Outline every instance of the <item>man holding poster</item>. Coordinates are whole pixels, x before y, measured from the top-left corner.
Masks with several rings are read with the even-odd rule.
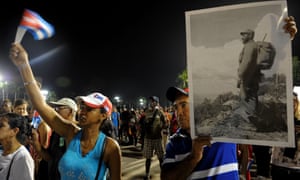
[[[286,1],[264,1],[266,2],[244,3],[234,5],[194,10],[186,12],[187,65],[190,94],[189,94],[191,109],[191,136],[206,134],[211,135],[215,141],[257,145],[280,146],[293,146],[292,121],[291,95],[286,92],[291,92],[292,84],[292,58],[290,34],[284,32],[283,27],[286,23],[285,19],[288,17]],[[275,53],[263,53],[255,51],[274,46]],[[244,50],[244,56],[239,61],[239,53]],[[270,58],[259,58],[262,54],[270,55]],[[240,87],[237,89],[237,80],[241,81]],[[208,24],[207,17],[211,17]],[[241,44],[241,36],[243,41]]]
[[[169,142],[166,147],[166,151],[161,169],[161,180],[174,179],[207,179],[236,180],[240,179],[237,159],[236,144],[232,143],[215,142],[210,144],[211,137],[207,136],[199,136],[193,140],[191,136],[189,92],[177,87],[169,87],[166,93],[167,99],[173,103],[177,119],[179,124],[179,128],[175,134],[171,137]],[[296,24],[293,17],[287,17],[285,20],[284,30],[290,34],[292,40],[297,32]]]
[[[161,170],[161,180],[170,179],[202,179],[213,178],[222,179],[239,180],[238,165],[236,151],[236,144],[232,143],[227,143],[217,142],[210,144],[211,137],[207,136],[203,136],[192,140],[190,134],[190,118],[189,96],[188,92],[177,87],[170,87],[167,91],[166,95],[167,99],[173,103],[177,119],[180,127],[175,134],[171,137],[169,142],[167,145],[164,159]]]

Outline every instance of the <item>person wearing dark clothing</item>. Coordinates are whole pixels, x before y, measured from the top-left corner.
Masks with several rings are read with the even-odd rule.
[[[143,150],[144,146],[145,129],[145,115],[143,112],[143,115],[142,113],[139,121],[140,131],[140,136],[141,150]]]
[[[116,136],[112,122],[110,119],[107,119],[103,121],[100,127],[100,130],[106,135],[114,139],[116,139],[117,136]]]
[[[150,175],[151,159],[153,157],[154,151],[157,156],[161,166],[161,164],[162,164],[164,152],[162,142],[162,137],[161,133],[162,129],[166,126],[166,121],[164,113],[161,109],[161,107],[159,104],[159,98],[155,96],[151,96],[150,98],[149,96],[150,104],[149,108],[145,110],[145,133],[144,142],[143,155],[146,159],[145,165],[146,173],[145,179],[150,179]]]
[[[129,141],[129,128],[130,114],[129,110],[126,108],[124,108],[122,112],[120,114],[120,118],[121,122],[120,126],[119,137],[120,142],[122,142],[122,141],[126,143]]]
[[[12,112],[13,111],[13,107],[12,103],[10,99],[4,99],[1,105],[0,110],[0,114]]]
[[[271,175],[273,180],[280,180],[284,179],[291,180],[299,180],[300,178],[300,127],[299,106],[299,102],[297,93],[293,92],[294,100],[294,123],[295,143],[295,147],[273,147],[272,152],[271,171]]]
[[[130,110],[130,114],[129,129],[129,144],[131,145],[135,145],[136,147],[137,143],[137,127],[136,129],[137,121],[137,116],[135,110],[133,108]]]
[[[171,136],[167,145],[161,169],[161,180],[178,179],[185,179],[202,180],[206,179],[231,180],[239,180],[236,144],[232,143],[215,142],[211,143],[211,136],[197,136],[192,139],[190,120],[189,92],[187,88],[183,89],[176,87],[169,87],[166,93],[167,99],[172,102],[176,115],[179,124],[179,128],[173,136]]]
[[[35,149],[39,154],[42,158],[41,164],[46,168],[46,170],[40,171],[39,170],[37,178],[43,180],[48,180],[46,179],[52,180],[61,179],[60,173],[59,173],[58,169],[58,165],[59,161],[64,153],[65,153],[67,145],[66,144],[65,139],[54,131],[53,130],[50,139],[49,147],[46,149],[43,148],[38,140],[37,136],[36,131],[33,131],[34,135],[35,135],[32,142],[31,143]],[[49,104],[63,117],[74,123],[77,123],[75,119],[77,110],[78,110],[77,105],[73,99],[69,98],[63,98],[57,101],[51,101]]]
[[[173,111],[172,116],[169,129],[170,136],[172,136],[175,132],[176,134],[176,132],[178,128],[179,127],[178,122],[176,118],[176,115]]]
[[[252,145],[254,156],[255,154],[256,167],[257,171],[256,172],[257,176],[266,177],[264,178],[269,178],[270,176],[270,169],[271,151],[271,147],[269,146],[256,145]]]
[[[55,132],[53,132],[51,136],[50,143],[50,145],[47,151],[50,155],[52,158],[52,159],[48,161],[48,174],[43,176],[47,176],[50,178],[48,178],[49,180],[56,179],[60,179],[60,175],[57,167],[60,159],[65,152],[66,150],[66,144],[64,138],[59,135]]]

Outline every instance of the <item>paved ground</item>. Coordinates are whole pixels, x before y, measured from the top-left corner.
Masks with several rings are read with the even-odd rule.
[[[145,175],[145,158],[143,158],[142,153],[140,150],[140,144],[136,147],[132,145],[128,145],[130,146],[121,146],[122,152],[122,180],[143,180]],[[151,176],[151,180],[160,180],[160,173],[159,162],[156,156],[154,156],[152,160],[152,162],[150,172]]]
[[[142,153],[140,149],[140,145],[139,143],[136,147],[132,145],[124,146],[126,145],[121,145],[122,153],[122,180],[144,180],[145,172],[145,158],[143,158]],[[151,168],[150,172],[151,176],[151,180],[160,180],[160,173],[159,162],[156,156],[154,156],[152,160]],[[256,164],[254,163],[250,171],[251,171],[251,180],[263,180],[256,177]],[[263,179],[266,180],[271,180],[271,178],[267,178],[269,179]]]

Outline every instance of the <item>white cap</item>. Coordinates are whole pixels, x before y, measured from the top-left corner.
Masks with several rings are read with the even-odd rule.
[[[102,94],[98,92],[94,92],[86,96],[80,96],[76,97],[76,100],[81,100],[88,106],[92,108],[98,108],[103,107],[109,115],[112,111],[112,104],[108,97],[107,97]]]
[[[74,100],[73,100],[70,98],[63,98],[57,101],[53,101],[49,102],[49,104],[59,106],[67,106],[71,108],[72,110],[77,111],[78,109],[77,105]]]

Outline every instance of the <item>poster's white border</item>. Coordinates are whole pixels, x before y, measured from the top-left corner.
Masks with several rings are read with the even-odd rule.
[[[227,142],[231,142],[245,144],[268,145],[272,146],[295,147],[294,138],[294,129],[293,118],[290,117],[293,116],[292,93],[291,93],[293,88],[292,85],[292,81],[287,81],[287,86],[286,90],[287,98],[287,104],[288,124],[287,122],[288,128],[288,141],[286,142],[270,141],[242,139],[226,138],[213,138],[214,141]],[[190,59],[189,53],[189,49],[191,48],[191,37],[190,20],[190,16],[197,14],[208,13],[218,11],[228,11],[234,9],[241,8],[254,7],[270,5],[274,5],[278,4],[286,7],[288,2],[280,0],[278,1],[268,1],[264,2],[246,3],[241,4],[237,5],[230,5],[205,9],[186,11],[185,14],[186,27],[187,61]],[[190,105],[191,109],[190,114],[191,135],[193,138],[196,136],[195,131],[194,112],[193,91],[192,76],[190,70],[189,63],[187,63],[188,75],[189,79]],[[293,79],[291,74],[286,74],[291,77],[287,77],[287,80]],[[292,71],[292,65],[290,65],[290,71]]]

